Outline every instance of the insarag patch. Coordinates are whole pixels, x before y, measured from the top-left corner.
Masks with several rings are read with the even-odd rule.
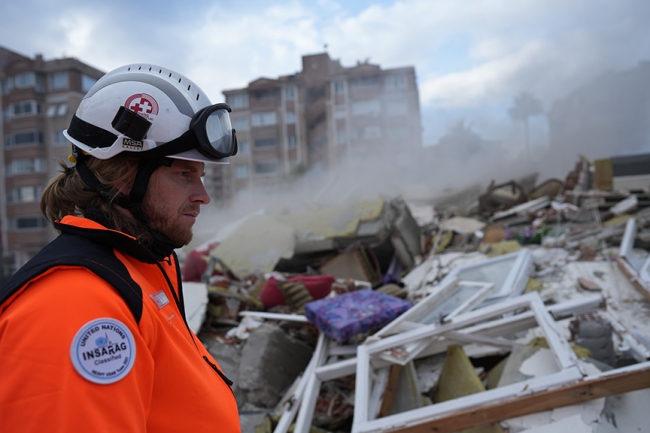
[[[118,320],[110,318],[100,318],[89,322],[82,326],[75,335],[72,342],[70,352],[72,363],[76,371],[83,377],[92,382],[100,384],[108,384],[116,382],[125,377],[134,365],[136,350],[133,335],[127,326]]]

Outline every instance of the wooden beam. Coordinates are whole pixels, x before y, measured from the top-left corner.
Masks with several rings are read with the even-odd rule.
[[[394,400],[396,396],[398,384],[401,372],[403,367],[399,365],[394,364],[390,366],[390,371],[387,385],[383,395],[382,404],[378,416],[379,418],[389,416],[393,406]]]
[[[639,292],[645,296],[648,301],[650,301],[650,289],[641,279],[639,275],[632,267],[627,260],[623,257],[617,256],[616,261],[620,269]]]
[[[620,369],[625,371],[617,373],[611,372],[599,375],[591,379],[586,379],[576,383],[555,389],[517,398],[483,407],[465,410],[416,425],[390,431],[402,433],[432,433],[441,432],[450,433],[474,427],[478,427],[511,418],[552,409],[581,403],[595,399],[625,393],[650,387],[650,362],[639,365]]]

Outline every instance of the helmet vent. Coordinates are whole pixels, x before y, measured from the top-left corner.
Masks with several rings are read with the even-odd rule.
[[[201,95],[197,93],[196,100],[198,101],[200,96]]]
[[[143,69],[142,68],[141,65],[138,69],[139,70]]]
[[[152,67],[150,67],[149,70],[150,72],[152,69]]]
[[[169,77],[171,78],[172,77],[172,73],[169,73]]]
[[[191,87],[191,85],[188,85],[187,90],[189,91]]]

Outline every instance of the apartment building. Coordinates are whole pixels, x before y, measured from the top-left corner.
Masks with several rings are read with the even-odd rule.
[[[397,153],[422,147],[422,131],[418,91],[414,67],[385,69],[365,61],[351,67],[343,67],[339,60],[332,60],[327,53],[302,56],[302,70],[295,74],[280,77],[276,79],[260,78],[252,82],[245,88],[228,90],[223,92],[232,110],[231,117],[239,142],[239,152],[231,161],[229,168],[217,167],[223,181],[212,191],[218,198],[227,199],[239,190],[272,188],[301,171],[316,166],[331,167],[337,164],[346,153],[366,154],[370,152],[389,151]]]
[[[71,151],[69,143],[62,134],[84,95],[104,73],[73,58],[46,60],[40,55],[30,58],[4,48],[0,46],[0,102],[3,117],[0,126],[1,145],[0,166],[5,170],[0,182],[0,245],[2,249],[2,272],[0,278],[5,278],[21,266],[57,235],[48,225],[40,213],[39,200],[44,187],[59,169],[57,159],[66,160]]]

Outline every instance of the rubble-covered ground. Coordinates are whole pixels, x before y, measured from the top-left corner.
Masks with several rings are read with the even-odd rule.
[[[538,184],[534,175],[500,184],[488,183],[482,192],[465,191],[428,201],[408,202],[399,197],[362,201],[295,214],[251,215],[226,228],[226,232],[186,255],[183,273],[190,323],[230,379],[240,408],[242,432],[358,432],[387,431],[548,432],[650,432],[650,414],[641,407],[650,397],[650,198],[650,179],[640,175],[638,167],[619,166],[616,159],[591,162],[581,157],[565,179],[548,179]]]

